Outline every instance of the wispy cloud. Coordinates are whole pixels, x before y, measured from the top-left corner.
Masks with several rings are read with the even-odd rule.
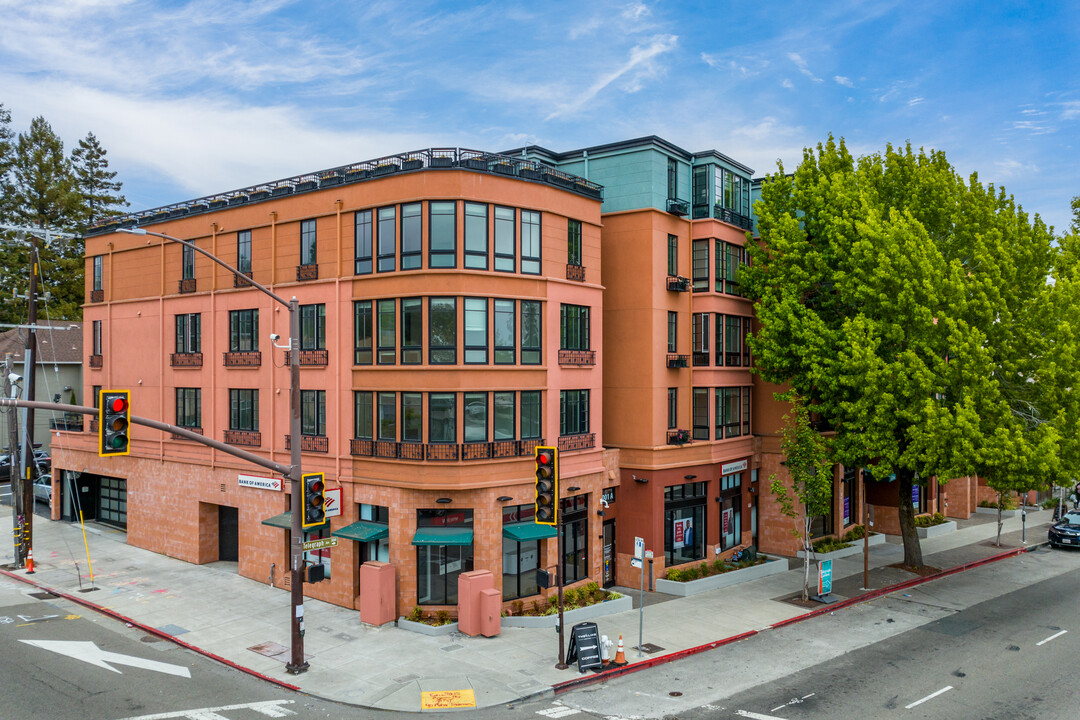
[[[816,76],[809,68],[805,60],[797,53],[791,52],[787,56],[796,66],[802,74],[808,77],[813,81],[819,83],[823,82],[822,78]]]
[[[833,77],[836,83],[846,87],[851,88],[855,86],[849,77],[837,75]]]
[[[918,97],[914,97],[909,99],[907,104],[910,108],[923,103],[926,99],[920,96]]]
[[[1038,173],[1039,171],[1038,165],[1033,162],[1023,162],[1013,159],[1004,159],[995,161],[994,166],[996,169],[996,176],[1003,179],[1021,174]]]
[[[784,78],[781,82],[781,86],[785,88],[790,90],[794,89],[794,85],[792,81],[788,78]]]

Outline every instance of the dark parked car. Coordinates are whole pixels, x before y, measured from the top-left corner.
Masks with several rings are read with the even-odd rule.
[[[1048,539],[1051,547],[1074,546],[1080,547],[1080,510],[1069,510],[1060,521],[1051,526],[1048,532]]]
[[[51,469],[51,459],[47,452],[40,450],[34,450],[34,461],[38,468],[38,472],[33,474],[48,473]],[[0,455],[0,482],[6,482],[10,479],[11,465],[11,458],[9,454],[4,453]],[[18,464],[18,455],[15,459],[16,467]]]

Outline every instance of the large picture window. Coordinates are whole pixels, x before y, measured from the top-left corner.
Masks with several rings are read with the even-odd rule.
[[[176,404],[176,425],[186,428],[201,428],[201,388],[175,388]]]
[[[325,304],[300,305],[300,323],[301,327],[300,338],[300,350],[326,350],[325,317]]]
[[[564,575],[564,584],[570,584],[588,578],[588,495],[581,495],[562,499],[560,509],[560,530],[562,534],[563,548],[562,568]]]
[[[423,422],[423,394],[418,392],[402,392],[401,397],[401,442],[422,442]]]
[[[586,434],[590,432],[589,411],[589,390],[562,390],[560,394],[560,436]]]
[[[671,566],[702,559],[705,555],[707,483],[697,482],[665,487],[665,566]]]
[[[456,345],[457,309],[456,298],[448,297],[434,297],[429,299],[429,363],[434,364],[456,364]]]
[[[716,418],[715,439],[738,437],[741,433],[742,421],[741,414],[742,410],[741,387],[724,387],[715,389],[716,407]]]
[[[742,472],[721,476],[720,487],[720,517],[721,521],[720,534],[720,542],[722,550],[728,550],[741,543],[741,517],[742,513],[741,490]]]
[[[229,430],[256,432],[259,430],[259,391],[255,389],[229,389]]]
[[[590,350],[590,333],[589,320],[590,308],[586,306],[570,305],[562,304],[561,308],[560,329],[560,348],[564,350]]]
[[[234,310],[229,312],[230,330],[229,352],[249,352],[258,350],[258,309],[248,309],[246,310]]]
[[[198,312],[188,314],[179,314],[175,316],[175,324],[176,336],[175,353],[201,353],[201,316]]]
[[[536,571],[539,565],[539,550],[540,540],[518,540],[504,532],[502,553],[503,599],[508,600],[534,595],[539,592],[536,579]],[[535,504],[508,506],[503,508],[503,527],[534,523]]]
[[[455,605],[458,601],[458,578],[462,572],[470,572],[473,568],[473,547],[471,539],[471,530],[473,523],[473,510],[432,510],[418,509],[417,514],[417,535],[427,528],[458,528],[468,531],[468,544],[454,545],[417,545],[417,603],[424,605]]]

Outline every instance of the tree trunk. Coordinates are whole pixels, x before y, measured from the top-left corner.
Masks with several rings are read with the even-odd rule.
[[[803,526],[804,524],[803,537],[804,565],[804,582],[802,599],[805,603],[809,598],[810,558],[811,558],[812,544],[810,540],[810,527],[811,519],[805,515],[805,509],[804,512]]]
[[[920,543],[914,521],[914,509],[912,499],[912,492],[914,481],[914,472],[909,470],[897,470],[898,505],[899,521],[904,550],[904,565],[914,568],[922,567],[923,561]]]
[[[997,532],[995,544],[997,548],[1001,546],[1000,539],[1003,523],[1003,519],[1002,515],[1004,498],[1002,493],[999,492],[997,504]]]

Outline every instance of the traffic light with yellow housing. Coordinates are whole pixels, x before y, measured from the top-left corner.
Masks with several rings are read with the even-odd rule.
[[[315,526],[323,524],[325,520],[325,485],[323,473],[302,474],[302,492],[303,514],[302,527],[306,529]]]
[[[558,521],[558,448],[541,446],[535,448],[535,484],[536,494],[534,523],[555,526]]]
[[[128,434],[130,423],[130,392],[126,390],[101,390],[99,398],[99,420],[98,424],[99,438],[99,456],[129,455],[130,450],[130,442]]]

